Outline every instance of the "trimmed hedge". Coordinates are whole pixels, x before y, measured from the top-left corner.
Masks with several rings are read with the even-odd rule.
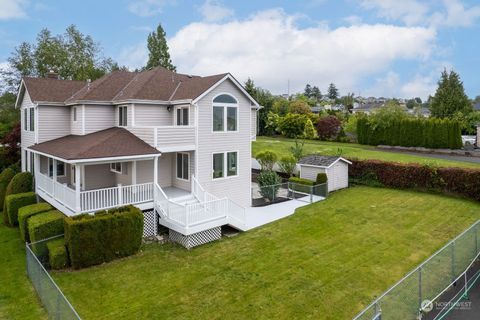
[[[289,180],[289,182],[298,184],[311,186],[315,185],[315,181],[307,179],[296,177],[290,177]]]
[[[360,144],[373,145],[383,145],[413,147],[440,148],[457,149],[462,148],[461,131],[460,124],[456,121],[445,119],[437,119],[433,118],[425,119],[406,119],[394,121],[389,127],[381,127],[374,124],[366,117],[360,117],[357,122],[357,129],[358,141]]]
[[[393,163],[374,160],[352,160],[352,164],[349,169],[349,174],[350,178],[353,183],[377,186],[383,186],[402,189],[414,189],[426,191],[431,191],[457,195],[474,200],[480,201],[480,170],[457,168],[439,168],[426,165]]]
[[[328,179],[328,177],[326,173],[318,173],[316,179],[316,185],[327,183]]]
[[[36,193],[32,192],[26,192],[28,193],[23,193],[8,195],[5,200],[5,204],[6,212],[8,217],[9,225],[14,226],[18,225],[18,213],[19,209],[25,206],[37,203]]]
[[[33,178],[30,172],[20,172],[15,175],[11,180],[8,185],[5,193],[5,197],[12,194],[24,193],[33,191]],[[5,203],[4,204],[3,209],[5,212],[6,208],[6,207]]]
[[[65,218],[65,239],[69,255],[71,266],[76,269],[99,264],[134,254],[139,250],[142,242],[143,230],[143,214],[140,209],[133,206],[127,206],[111,210],[98,212],[94,215],[87,214]]]
[[[0,175],[0,208],[4,208],[4,203],[6,192],[8,185],[12,179],[15,175],[15,174],[14,170],[10,168],[7,168],[1,172]],[[5,225],[8,225],[8,216],[4,210],[3,215],[3,220]]]
[[[32,247],[32,251],[41,259],[45,259],[47,257],[48,251],[45,243],[34,244],[34,243],[54,236],[59,235],[64,233],[64,225],[63,221],[64,215],[60,211],[56,210],[40,213],[29,218],[27,225],[29,236],[30,241],[33,243]]]
[[[66,247],[64,238],[58,238],[60,239],[53,240],[47,243],[48,254],[49,258],[49,264],[51,268],[57,270],[67,268],[69,265],[68,255]]]
[[[18,210],[18,221],[19,225],[20,233],[22,240],[26,242],[30,242],[29,235],[27,227],[27,223],[29,218],[39,213],[46,212],[52,210],[53,208],[49,203],[43,202],[44,203],[33,204],[23,207]]]

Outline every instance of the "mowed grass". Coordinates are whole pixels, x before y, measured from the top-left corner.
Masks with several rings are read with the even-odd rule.
[[[5,226],[0,221],[0,268],[1,272],[0,277],[0,319],[47,319],[46,313],[41,306],[33,288],[27,277],[26,273],[25,250],[24,245],[20,237],[18,228],[9,228]]]
[[[292,216],[251,231],[188,251],[175,245],[146,245],[143,251],[135,256],[79,271],[58,272],[53,275],[83,319],[305,319],[349,319],[385,290],[447,242],[480,218],[480,205],[473,202],[444,196],[398,190],[364,187],[354,187],[343,191],[332,193],[327,200],[301,208]]]
[[[419,156],[394,152],[382,151],[378,150],[371,146],[357,144],[321,141],[317,140],[305,140],[304,150],[305,154],[318,153],[325,155],[338,155],[340,152],[343,157],[363,159],[373,159],[394,162],[427,164],[442,167],[454,167],[473,168],[480,169],[480,164],[449,160],[440,159],[424,156]],[[276,152],[280,157],[286,155],[290,154],[290,147],[294,145],[294,139],[265,137],[257,137],[257,141],[252,143],[252,153],[254,157],[260,151],[270,150]]]

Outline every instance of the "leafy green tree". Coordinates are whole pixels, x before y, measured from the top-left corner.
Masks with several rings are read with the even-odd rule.
[[[451,118],[456,112],[460,112],[466,114],[472,111],[472,105],[466,94],[461,80],[459,74],[452,70],[450,73],[445,69],[442,73],[441,77],[439,81],[437,90],[434,96],[431,98],[430,109],[432,116],[439,118]]]
[[[355,101],[354,98],[354,93],[349,93],[341,99],[343,105],[349,110],[353,109],[353,105]]]
[[[307,114],[311,113],[311,111],[310,107],[305,101],[299,100],[294,100],[289,103],[288,111],[289,113],[302,114]]]
[[[279,128],[282,135],[289,138],[293,138],[302,137],[304,133],[305,125],[308,118],[302,114],[297,114],[289,113],[279,121]]]
[[[171,58],[169,52],[169,48],[166,39],[166,34],[161,24],[158,24],[156,31],[150,32],[147,38],[147,46],[149,53],[148,61],[144,69],[150,69],[155,67],[160,66],[172,71],[176,71],[176,67],[172,63]]]
[[[372,125],[373,130],[378,127],[381,128],[387,128],[391,127],[394,122],[410,118],[411,117],[404,109],[399,106],[398,101],[393,100],[389,100],[384,107],[380,108],[376,110],[370,115],[369,120]]]
[[[331,83],[328,88],[328,97],[332,100],[336,100],[339,96],[339,92],[334,83]]]
[[[106,73],[120,68],[111,58],[103,58],[99,46],[90,36],[82,34],[73,24],[66,29],[65,34],[54,35],[47,29],[42,29],[38,34],[34,43],[22,42],[14,51],[8,59],[9,64],[9,68],[0,72],[1,79],[6,85],[4,91],[15,92],[17,89],[22,77],[27,76],[43,77],[52,70],[58,73],[61,78],[75,80],[85,80],[89,79],[94,80],[102,76]]]
[[[251,78],[248,78],[244,85],[245,90],[253,97],[255,98],[257,91],[254,82]]]
[[[281,171],[288,175],[290,177],[292,176],[294,172],[296,167],[297,161],[295,157],[291,155],[289,155],[282,157],[278,162],[278,166],[280,167]]]
[[[281,116],[285,116],[288,113],[289,109],[289,104],[290,102],[286,99],[279,97],[273,101],[272,111],[277,114]]]
[[[252,79],[248,78],[245,84],[245,88],[248,93],[257,101],[262,108],[258,111],[258,131],[259,135],[270,135],[274,134],[274,129],[267,127],[268,117],[269,114],[272,110],[274,99],[273,95],[267,90],[262,89],[261,87],[257,87]]]

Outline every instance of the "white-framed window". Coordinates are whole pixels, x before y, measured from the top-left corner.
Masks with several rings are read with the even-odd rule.
[[[73,121],[76,122],[77,120],[77,107],[73,107],[72,109],[72,113]]]
[[[127,126],[128,122],[128,107],[126,106],[121,106],[119,107],[118,108],[118,126],[123,126],[123,127]]]
[[[34,131],[35,129],[35,109],[33,108],[29,108],[30,113],[29,126],[29,131]]]
[[[28,110],[26,107],[24,110],[24,131],[28,131]]]
[[[183,106],[185,107],[177,107],[176,110],[176,122],[175,122],[177,126],[188,126],[189,124],[189,110],[188,106]]]
[[[238,175],[238,151],[229,151],[231,152],[219,153],[214,153],[212,158],[212,165],[213,179],[216,179],[229,177],[233,177]]]
[[[57,177],[63,177],[66,175],[65,170],[65,163],[57,160],[56,162],[57,164]],[[53,177],[53,160],[52,158],[48,158],[48,175],[49,177]]]
[[[123,173],[123,163],[119,162],[113,162],[115,163],[110,163],[110,171],[121,174]]]
[[[236,99],[232,96],[228,94],[220,94],[213,99],[212,112],[212,128],[213,132],[234,132],[238,130],[238,103]]]
[[[185,180],[189,180],[189,154],[187,153],[177,153],[176,156],[176,175],[177,179]]]

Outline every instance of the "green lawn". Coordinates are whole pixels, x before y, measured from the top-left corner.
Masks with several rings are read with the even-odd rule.
[[[409,163],[425,163],[445,167],[456,167],[475,168],[480,169],[480,164],[461,162],[462,161],[445,160],[399,153],[376,150],[374,147],[370,146],[348,143],[330,142],[315,140],[306,140],[304,147],[305,154],[314,153],[318,153],[326,155],[337,155],[340,151],[342,156],[361,159],[374,159],[386,161]],[[275,152],[280,156],[289,154],[289,147],[295,144],[293,139],[265,137],[257,137],[257,141],[252,143],[252,151],[254,155],[261,151],[267,150],[271,150]]]
[[[55,273],[54,277],[83,319],[128,319],[137,318],[152,319],[289,319],[293,318],[330,319],[347,319],[353,316],[382,292],[452,238],[480,218],[480,204],[455,198],[414,192],[364,187],[355,187],[332,194],[327,200],[299,209],[295,215],[260,228],[188,251],[173,245],[146,245],[143,251],[135,256],[85,270]]]
[[[0,223],[0,282],[0,319],[47,319],[46,313],[40,305],[34,290],[26,275],[25,249],[17,228],[9,228]]]

